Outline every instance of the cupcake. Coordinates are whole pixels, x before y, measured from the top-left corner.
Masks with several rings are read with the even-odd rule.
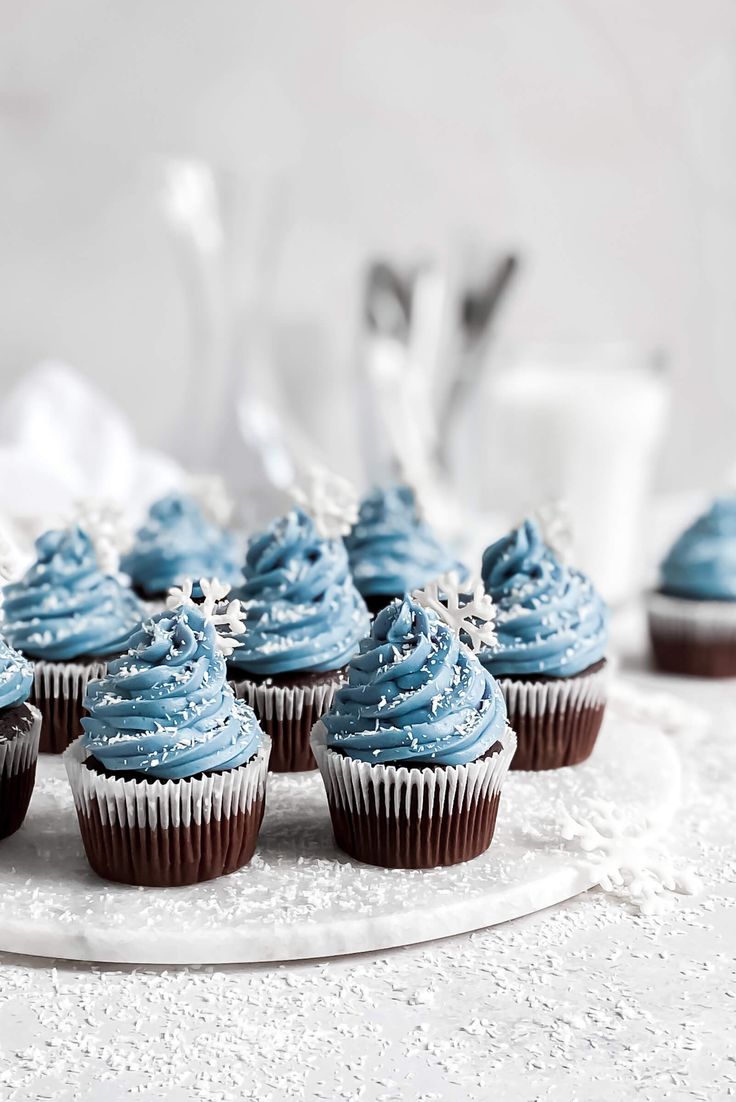
[[[452,569],[462,569],[447,549],[443,548],[429,526],[421,519],[414,492],[406,485],[393,485],[375,489],[361,502],[358,520],[345,540],[353,578],[371,613],[375,613],[396,597],[400,597]]]
[[[423,608],[412,596],[393,601],[376,616],[370,634],[350,664],[348,682],[338,690],[333,705],[313,730],[312,745],[325,785],[336,845],[351,856],[366,863],[393,868],[428,868],[457,864],[482,854],[492,842],[502,784],[517,742],[507,723],[505,703],[497,683],[436,610]]]
[[[536,521],[528,520],[485,550],[482,563],[482,583],[497,607],[497,645],[480,651],[480,660],[499,682],[506,701],[509,721],[517,735],[518,746],[512,769],[541,770],[576,764],[590,756],[602,721],[606,698],[607,609],[587,576],[561,562],[544,541]]]
[[[3,587],[3,631],[12,646],[34,661],[31,702],[37,705],[43,717],[40,750],[60,754],[81,732],[82,701],[88,680],[104,675],[108,657],[123,653],[146,612],[135,595],[116,578],[100,571],[91,539],[80,527],[49,531],[36,540],[36,561],[21,579]]]
[[[88,684],[85,702],[84,734],[65,752],[65,760],[84,846],[91,868],[103,878],[129,884],[161,887],[191,884],[227,874],[247,864],[253,855],[263,814],[269,747],[251,708],[236,699],[227,681],[221,642],[206,608],[190,605],[161,612],[145,622],[132,639],[129,653],[110,663],[106,677]]]
[[[661,566],[659,590],[648,595],[647,608],[652,648],[657,666],[663,671],[709,677],[736,677],[736,496],[720,498],[677,539]]]
[[[41,726],[41,715],[37,708],[27,702],[33,683],[33,669],[31,663],[0,639],[0,839],[8,837],[18,830],[26,815],[34,784]]]
[[[310,516],[297,507],[249,543],[244,569],[245,583],[239,593],[246,613],[246,629],[230,659],[230,671],[236,693],[252,706],[273,743],[270,769],[281,773],[315,769],[309,742],[312,726],[330,705],[335,692],[345,675],[345,667],[368,628],[369,619],[366,608],[350,577],[346,552],[341,539],[323,539]]]
[[[240,566],[242,551],[235,536],[207,519],[195,500],[183,494],[171,493],[151,506],[146,524],[137,532],[133,548],[122,558],[121,567],[131,577],[134,588],[144,599],[164,601],[170,587],[181,585],[189,577],[197,583],[200,578],[216,578],[231,585],[237,585],[242,579]]]

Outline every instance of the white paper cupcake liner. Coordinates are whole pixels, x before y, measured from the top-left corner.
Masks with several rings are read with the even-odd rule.
[[[35,661],[34,666],[34,679],[31,699],[42,712],[42,726],[40,748],[42,753],[60,753],[82,733],[81,720],[83,709],[83,701],[87,686],[90,681],[104,676],[107,669],[107,661],[100,659],[87,662],[65,662]]]
[[[502,747],[496,754],[462,765],[455,765],[438,768],[413,768],[358,761],[328,748],[326,744],[327,732],[323,722],[318,722],[313,730],[311,745],[325,785],[329,802],[339,804],[352,814],[365,814],[378,807],[383,815],[397,817],[402,810],[408,815],[413,807],[419,816],[426,813],[429,817],[460,811],[478,801],[489,799],[498,794],[516,748],[516,735],[508,726],[501,741]]]
[[[34,696],[40,700],[53,698],[58,699],[82,699],[89,681],[103,677],[107,669],[107,662],[103,660],[94,660],[88,663],[56,662],[37,660],[34,664],[34,681],[33,688]]]
[[[600,669],[585,675],[546,681],[529,681],[508,679],[501,676],[497,680],[506,701],[509,717],[522,716],[535,717],[551,713],[574,712],[589,708],[597,708],[605,704],[609,679],[608,669],[605,665]]]
[[[651,631],[685,642],[722,643],[736,643],[736,601],[698,600],[685,599],[657,592],[650,592],[646,597],[646,606]]]
[[[194,778],[174,781],[113,777],[87,768],[84,763],[89,755],[80,738],[69,746],[63,756],[77,811],[89,818],[97,811],[102,824],[130,828],[166,829],[224,819],[249,810],[255,800],[264,797],[270,750],[270,738],[263,736],[257,753],[250,761],[234,769]]]
[[[329,681],[308,682],[298,686],[284,686],[255,682],[247,679],[231,682],[237,696],[247,702],[254,710],[264,728],[271,737],[273,744],[270,770],[278,772],[295,772],[315,769],[315,763],[310,748],[310,735],[315,722],[329,710],[338,689],[346,678],[341,670],[337,670]]]
[[[11,777],[23,772],[31,767],[38,757],[42,715],[33,705],[25,703],[25,707],[32,713],[32,722],[28,728],[9,739],[0,739],[0,774],[4,777]]]

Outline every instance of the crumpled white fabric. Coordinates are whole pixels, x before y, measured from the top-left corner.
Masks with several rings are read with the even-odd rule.
[[[81,499],[103,500],[117,505],[134,525],[141,520],[151,502],[184,483],[184,471],[174,460],[157,451],[140,447],[129,421],[110,400],[72,368],[58,361],[46,361],[31,369],[0,404],[0,518],[18,535],[32,537],[71,514]]]

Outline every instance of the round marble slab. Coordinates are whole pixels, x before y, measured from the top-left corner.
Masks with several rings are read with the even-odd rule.
[[[597,881],[590,857],[565,845],[560,834],[560,808],[580,816],[604,802],[615,806],[628,837],[646,839],[666,829],[679,803],[680,761],[667,736],[620,703],[607,716],[593,757],[582,766],[546,773],[511,773],[504,786],[494,842],[486,855],[458,867],[428,871],[383,870],[353,862],[334,848],[321,778],[316,774],[269,777],[267,810],[257,853],[249,867],[221,880],[182,889],[142,889],[111,884],[96,878],[86,863],[63,765],[58,758],[42,757],[28,818],[18,834],[0,844],[0,950],[67,959],[138,964],[213,964],[286,960],[370,951],[444,937],[496,924],[545,908],[590,888]]]

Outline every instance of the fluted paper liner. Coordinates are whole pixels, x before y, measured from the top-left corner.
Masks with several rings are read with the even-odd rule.
[[[325,725],[318,721],[312,733],[312,748],[324,782],[337,844],[351,855],[368,863],[397,867],[425,868],[458,863],[477,856],[488,848],[492,839],[501,787],[516,747],[515,733],[507,726],[497,752],[463,765],[414,768],[358,761],[327,748]]]
[[[307,682],[299,686],[284,686],[255,682],[247,679],[231,681],[237,696],[247,702],[254,710],[263,728],[270,736],[273,744],[270,765],[272,772],[297,772],[311,770],[317,767],[310,746],[310,737],[313,726],[330,708],[336,692],[345,680],[343,670],[337,670],[330,681]]]
[[[31,700],[40,709],[43,719],[41,732],[40,751],[47,753],[61,753],[82,733],[81,720],[83,713],[83,701],[88,682],[103,677],[107,669],[107,661],[100,659],[94,659],[86,662],[55,662],[38,660],[34,662],[34,676]]]
[[[544,681],[521,680],[499,677],[497,681],[506,701],[508,720],[517,734],[518,746],[511,768],[515,770],[541,770],[578,764],[587,758],[592,751],[601,725],[607,696],[608,672],[605,664],[602,668],[575,676]]]
[[[271,739],[264,735],[256,755],[244,765],[228,770],[175,781],[111,776],[84,765],[89,753],[78,738],[63,754],[87,856],[94,870],[106,878],[134,884],[170,886],[207,880],[242,867],[252,857],[263,813]]]
[[[0,838],[8,837],[18,829],[25,818],[34,785],[41,727],[41,714],[38,709],[27,703],[22,706],[30,712],[30,722],[25,730],[21,730],[11,738],[0,740]]]
[[[646,599],[650,636],[657,665],[665,671],[700,676],[736,676],[736,601],[708,600],[692,600],[652,591]]]

